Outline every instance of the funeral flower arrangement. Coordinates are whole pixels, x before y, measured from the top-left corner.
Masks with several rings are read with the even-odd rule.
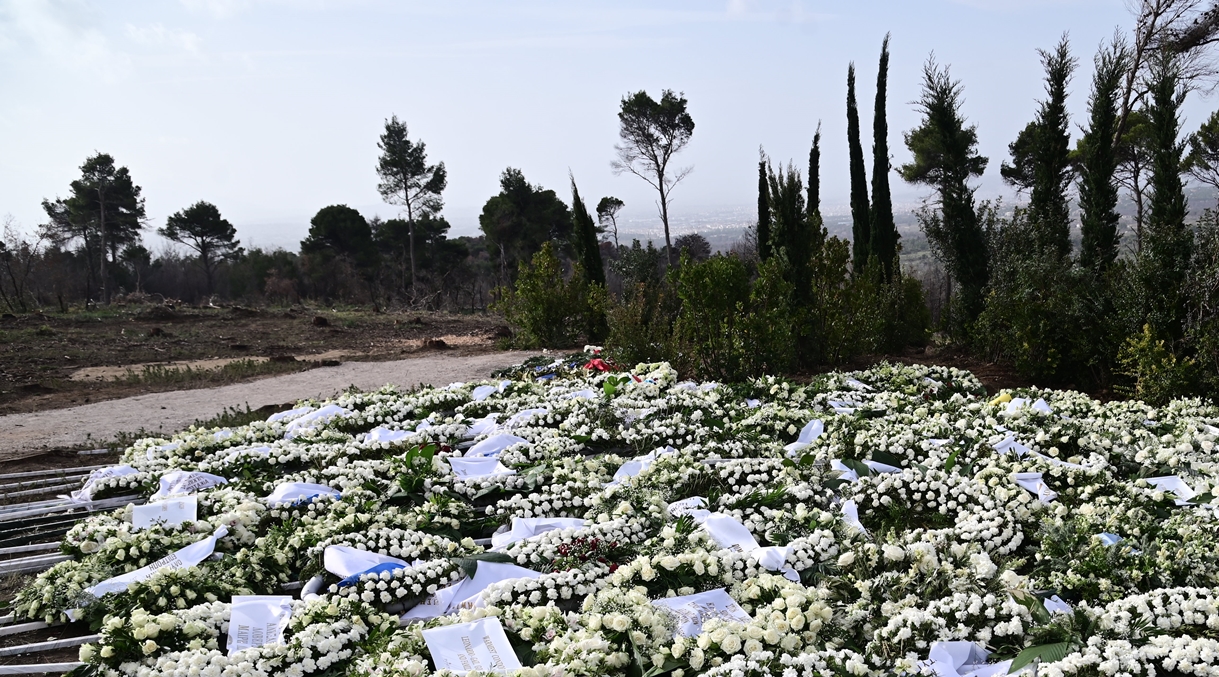
[[[75,557],[41,574],[12,604],[18,618],[89,623],[101,639],[80,649],[81,675],[430,675],[437,674],[752,676],[994,675],[1033,669],[1055,677],[1201,675],[1219,672],[1218,408],[1200,400],[1181,400],[1159,409],[1136,402],[1101,403],[1077,393],[1033,389],[989,396],[970,373],[939,367],[883,365],[862,372],[825,374],[804,385],[770,377],[742,384],[684,383],[666,363],[616,371],[594,355],[541,358],[481,382],[403,391],[391,387],[314,402],[237,429],[191,429],[168,439],[143,439],[73,496],[82,502],[135,493],[147,502],[90,517],[67,534],[61,549]]]

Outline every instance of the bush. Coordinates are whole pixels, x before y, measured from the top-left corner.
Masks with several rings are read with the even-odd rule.
[[[605,311],[609,324],[609,333],[606,350],[612,361],[621,365],[630,365],[668,360],[673,351],[673,326],[677,313],[677,297],[671,286],[659,282],[647,283],[640,282],[625,290],[620,301],[605,297]]]
[[[1161,405],[1176,397],[1188,395],[1193,391],[1195,362],[1190,358],[1178,359],[1163,339],[1158,339],[1150,325],[1146,323],[1141,334],[1128,338],[1118,355],[1118,361],[1122,374],[1131,378],[1134,384],[1130,386],[1119,386],[1119,391],[1153,405]]]
[[[563,348],[576,345],[581,334],[588,325],[591,311],[588,292],[577,263],[569,281],[564,277],[562,265],[554,251],[552,244],[547,241],[529,264],[522,263],[515,288],[500,288],[501,299],[492,308],[503,313],[508,322],[518,329],[511,343],[517,348]]]
[[[791,288],[784,278],[779,261],[769,261],[760,266],[758,278],[751,284],[748,265],[736,257],[720,255],[696,264],[683,257],[677,278],[677,293],[682,305],[673,331],[676,350],[673,356],[687,373],[726,382],[736,382],[768,372],[780,372],[790,367],[795,352],[793,319],[790,304]]]

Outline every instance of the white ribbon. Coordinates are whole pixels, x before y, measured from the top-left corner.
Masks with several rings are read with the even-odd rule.
[[[841,478],[854,483],[860,479],[857,471],[847,466],[840,459],[831,459],[831,469],[841,472]],[[870,469],[875,474],[888,474],[900,472],[900,468],[872,460],[866,460],[861,462]]]
[[[616,471],[610,483],[603,484],[606,488],[618,485],[627,478],[637,476],[652,465],[661,456],[678,452],[671,445],[664,448],[654,450],[645,455],[623,463]]]
[[[492,436],[479,442],[465,452],[465,458],[482,457],[490,457],[497,456],[503,451],[512,445],[521,444],[530,444],[526,439],[517,436],[505,433]]]
[[[104,581],[86,589],[87,593],[99,598],[109,593],[125,591],[129,584],[144,581],[161,569],[177,570],[197,565],[213,553],[218,539],[228,534],[227,528],[222,526],[210,536],[179,550],[136,570]]]
[[[498,617],[489,617],[468,623],[457,624],[423,630],[422,634],[437,670],[448,670],[463,675],[473,671],[492,673],[506,673],[520,669],[522,665],[511,646]]]
[[[948,642],[935,642],[931,645],[928,660],[924,663],[940,677],[993,677],[1007,674],[1012,660],[987,665],[986,661],[990,654],[986,649],[972,642],[962,641],[950,641]]]
[[[828,403],[835,414],[845,415],[849,415],[854,413],[858,405],[853,402],[840,400],[829,400]]]
[[[497,392],[497,387],[490,385],[485,385],[474,388],[471,394],[472,401],[482,401],[491,395]]]
[[[477,565],[475,576],[439,590],[402,616],[405,620],[433,618],[455,612],[462,608],[472,608],[484,606],[479,594],[493,584],[518,579],[537,579],[541,573],[512,564],[481,561]]]
[[[402,441],[413,434],[411,431],[399,430],[393,430],[383,427],[377,427],[367,433],[364,438],[364,443],[374,443],[383,442],[390,443]]]
[[[299,417],[313,411],[313,406],[306,406],[304,407],[296,408],[286,411],[273,414],[267,418],[267,422],[276,422]]]
[[[802,429],[796,441],[784,447],[789,456],[795,456],[802,450],[808,447],[824,433],[824,424],[822,420],[818,419],[813,419],[806,424]]]
[[[213,439],[216,441],[222,441],[233,437],[234,433],[230,429],[226,428],[213,433]]]
[[[1022,472],[1013,474],[1013,478],[1018,485],[1033,493],[1043,504],[1048,504],[1054,500],[1058,494],[1049,488],[1044,481],[1042,473],[1038,472]]]
[[[272,507],[288,504],[293,504],[321,496],[340,497],[340,492],[328,486],[319,484],[298,482],[291,482],[278,485],[271,494],[264,499]]]
[[[858,529],[864,535],[868,537],[869,533],[859,520],[858,515],[858,508],[854,499],[848,499],[843,501],[840,507],[843,514],[843,519],[845,523]]]
[[[1001,455],[1013,452],[1021,459],[1032,450],[1018,442],[1010,435],[1001,441],[991,445]]]
[[[745,401],[747,408],[756,408],[760,406],[762,402],[758,399],[748,398]]]
[[[178,449],[183,444],[179,441],[175,441],[164,444],[151,447],[145,450],[145,455],[148,460],[153,460],[156,456],[157,452],[166,452]]]
[[[497,420],[500,414],[495,413],[491,413],[480,419],[476,419],[469,424],[465,433],[464,437],[468,439],[472,439],[481,435],[493,432],[498,428]]]
[[[856,390],[863,391],[871,391],[872,387],[857,380],[852,378],[848,378],[845,382],[848,386]]]
[[[326,547],[323,554],[323,565],[326,570],[342,579],[357,574],[362,573],[380,564],[393,563],[408,566],[407,562],[398,558],[340,545],[332,545]]]
[[[721,588],[691,595],[671,597],[652,601],[652,605],[666,609],[676,618],[677,624],[676,634],[685,637],[694,637],[700,634],[705,623],[712,619],[720,619],[726,621],[748,622],[752,617]]]
[[[176,495],[184,495],[193,494],[198,491],[229,483],[226,478],[202,472],[176,470],[161,476],[158,491],[148,499],[154,501]]]
[[[1176,505],[1181,506],[1193,504],[1191,500],[1198,494],[1179,476],[1173,475],[1169,476],[1147,478],[1146,481],[1161,491],[1174,493],[1177,496]]]
[[[504,423],[503,427],[510,428],[525,426],[536,416],[544,416],[548,414],[549,410],[545,408],[532,408],[523,410],[513,415]]]
[[[97,491],[100,480],[113,477],[120,477],[138,473],[137,469],[128,465],[120,465],[91,471],[82,488],[71,492],[68,498],[73,503],[91,503],[93,493]]]
[[[511,529],[503,533],[496,533],[491,536],[493,550],[499,550],[511,544],[538,536],[546,532],[559,529],[578,528],[585,526],[586,520],[577,518],[525,518],[513,517],[511,523]]]
[[[668,513],[675,518],[679,518],[685,516],[689,516],[693,518],[695,522],[701,524],[705,518],[712,513],[707,509],[708,503],[704,497],[699,496],[695,496],[670,503],[667,509]]]
[[[228,654],[231,656],[242,650],[267,645],[279,645],[283,643],[283,634],[292,613],[292,597],[273,595],[232,596],[231,616],[228,633]]]
[[[291,421],[286,427],[285,438],[291,439],[305,432],[313,430],[338,417],[350,417],[353,412],[336,404],[329,404],[318,409],[307,413]]]
[[[134,530],[142,530],[158,524],[170,526],[176,526],[186,522],[193,522],[197,520],[197,499],[193,496],[187,496],[182,498],[135,506],[132,509],[132,521]]]
[[[714,541],[722,548],[744,553],[752,552],[760,547],[756,540],[745,526],[739,521],[731,516],[718,513],[711,513],[702,521],[702,526],[711,536]]]
[[[487,458],[449,458],[448,461],[455,476],[465,479],[488,477],[500,475],[515,475],[516,471],[501,464],[496,456]]]

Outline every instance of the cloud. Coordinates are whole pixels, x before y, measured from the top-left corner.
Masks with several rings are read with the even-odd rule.
[[[76,0],[10,0],[0,6],[0,49],[23,54],[31,50],[47,56],[61,66],[71,70],[92,72],[109,81],[118,80],[130,70],[130,61],[127,56],[113,49],[109,41],[98,27],[95,14],[81,2]]]
[[[126,24],[126,34],[133,41],[139,44],[157,46],[166,45],[197,54],[201,40],[196,34],[190,32],[168,29],[158,23],[141,28],[131,24]]]
[[[190,10],[208,13],[217,18],[228,18],[246,9],[249,4],[248,0],[181,0],[183,6]]]

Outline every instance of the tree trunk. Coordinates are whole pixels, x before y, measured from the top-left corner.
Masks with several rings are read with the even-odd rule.
[[[413,298],[417,288],[416,264],[415,251],[415,232],[412,206],[409,199],[409,194],[404,191],[405,200],[408,213],[408,230],[410,261],[411,287],[411,294]]]
[[[101,258],[100,267],[100,281],[102,300],[103,304],[109,305],[109,287],[107,279],[107,263],[106,259],[107,253],[106,230],[105,216],[104,193],[99,185],[98,191],[99,200],[100,237],[101,239],[100,254]]]
[[[666,247],[666,256],[667,268],[672,268],[673,262],[669,223],[667,208],[667,196],[664,182],[663,173],[658,175],[658,179],[661,207],[661,215],[664,231]]]

